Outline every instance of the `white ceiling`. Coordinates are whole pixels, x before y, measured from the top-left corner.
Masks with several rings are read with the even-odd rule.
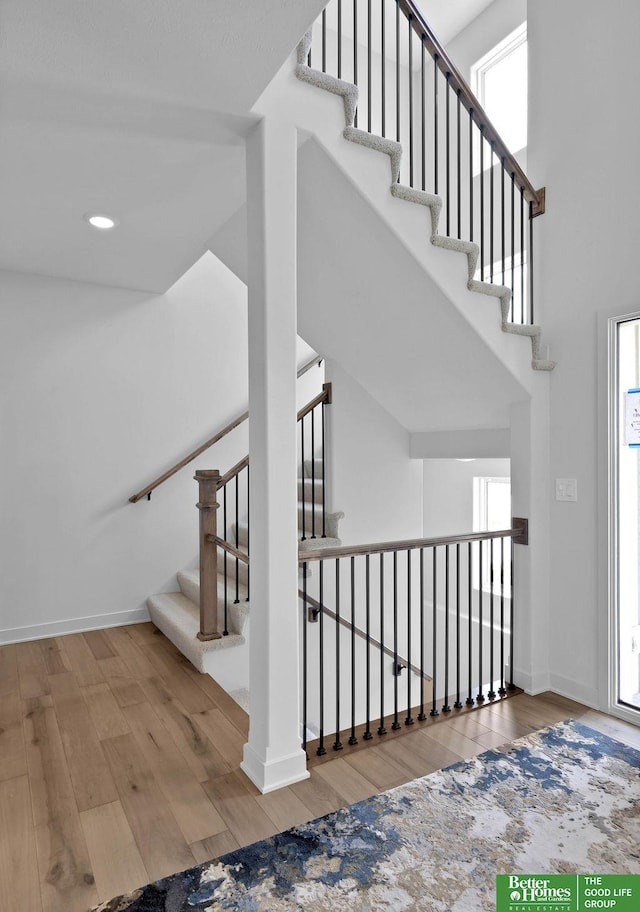
[[[203,253],[211,236],[239,209],[244,199],[244,138],[251,125],[248,111],[324,4],[324,0],[157,0],[1,0],[0,12],[0,268],[69,278],[154,292],[164,291]],[[437,33],[444,38],[480,12],[491,0],[420,0]],[[95,211],[113,215],[121,224],[110,234],[89,229],[82,215]]]
[[[322,0],[256,0],[240,3],[217,0],[74,0],[3,0],[1,7],[0,54],[0,268],[39,273],[162,292],[201,255],[211,234],[237,210],[244,198],[244,136],[251,123],[247,113],[322,6]],[[113,233],[97,233],[83,222],[84,213],[102,211],[118,218],[120,225]]]

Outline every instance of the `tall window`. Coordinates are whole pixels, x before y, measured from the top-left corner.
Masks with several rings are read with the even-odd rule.
[[[495,47],[472,67],[472,85],[485,111],[512,153],[516,153],[527,146],[527,27],[525,22]]]
[[[503,530],[511,528],[511,490],[509,477],[477,477],[473,478],[474,488],[474,531],[478,532]],[[489,542],[485,543],[485,559],[483,563],[482,589],[490,589],[492,576],[494,592],[500,592],[500,570],[502,562],[501,557],[505,558],[504,569],[505,573],[504,582],[506,586],[510,586],[510,562],[508,550],[504,550],[505,546],[500,544],[500,540],[494,540],[493,565],[490,558],[491,553]],[[479,587],[478,568],[476,568],[475,585]]]

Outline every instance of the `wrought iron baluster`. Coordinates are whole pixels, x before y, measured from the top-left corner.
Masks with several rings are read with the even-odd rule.
[[[444,652],[444,698],[442,708],[442,712],[447,713],[451,712],[451,707],[449,704],[449,669],[450,605],[450,581],[449,577],[450,563],[449,545],[445,545],[445,598],[444,641],[445,645]]]
[[[352,746],[358,743],[356,735],[356,663],[355,640],[356,633],[355,618],[355,601],[356,597],[355,582],[355,558],[353,555],[350,562],[351,604],[351,733],[348,742]]]
[[[318,569],[319,579],[319,630],[318,634],[319,640],[319,744],[316,752],[318,756],[322,756],[326,754],[326,749],[324,745],[324,732],[325,728],[324,709],[325,696],[324,657],[324,560],[320,560]]]
[[[343,746],[340,739],[340,702],[341,684],[340,643],[340,624],[341,620],[340,611],[340,559],[336,557],[335,564],[335,603],[336,607],[335,640],[336,674],[336,729],[335,740],[333,746],[334,751],[342,750]]]
[[[378,735],[383,735],[387,733],[385,725],[384,694],[384,596],[384,554],[380,552],[380,566],[379,570],[380,576],[380,723],[377,731]]]
[[[396,730],[401,727],[398,719],[398,686],[400,675],[400,671],[398,657],[398,599],[397,576],[397,551],[393,551],[393,638],[394,660],[394,714],[392,726],[392,730]]]
[[[412,694],[411,682],[413,673],[411,660],[412,652],[412,599],[411,572],[412,554],[411,550],[407,550],[407,715],[405,719],[405,726],[413,725],[411,692]]]

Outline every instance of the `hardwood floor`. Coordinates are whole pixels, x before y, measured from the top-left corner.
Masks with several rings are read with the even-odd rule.
[[[511,740],[562,719],[576,718],[640,749],[640,729],[551,694],[534,698],[523,695],[450,718],[433,721],[401,737],[312,765],[310,779],[263,797],[238,768],[248,729],[248,716],[211,678],[198,674],[151,623],[0,647],[0,909],[27,912],[82,912],[114,895],[242,846]]]

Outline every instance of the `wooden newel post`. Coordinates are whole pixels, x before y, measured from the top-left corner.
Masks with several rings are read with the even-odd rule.
[[[221,634],[218,630],[218,613],[217,596],[218,570],[217,566],[218,546],[210,537],[217,537],[217,489],[220,477],[219,470],[198,470],[194,477],[199,485],[199,499],[196,506],[199,510],[200,566],[200,630],[197,637],[204,641],[220,638]]]

